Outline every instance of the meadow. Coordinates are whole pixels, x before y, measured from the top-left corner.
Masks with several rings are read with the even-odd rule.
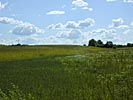
[[[127,48],[118,48],[114,49],[110,48],[102,48],[82,46],[70,45],[46,45],[42,46],[0,46],[0,100],[133,100],[133,47]]]

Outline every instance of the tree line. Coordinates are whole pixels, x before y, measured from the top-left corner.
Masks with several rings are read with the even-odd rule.
[[[133,43],[127,43],[127,45],[119,45],[113,44],[113,42],[112,41],[108,41],[104,44],[102,40],[98,40],[96,41],[95,39],[91,39],[90,41],[89,39],[88,46],[99,47],[111,48],[122,47],[133,47]],[[84,46],[86,46],[85,43]]]

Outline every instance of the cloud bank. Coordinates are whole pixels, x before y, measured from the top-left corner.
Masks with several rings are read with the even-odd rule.
[[[54,24],[49,25],[47,28],[50,29],[58,29],[56,28],[60,29],[58,28],[72,29],[82,29],[94,26],[95,24],[95,20],[91,18],[87,18],[83,20],[79,20],[78,22],[74,21],[67,21],[66,24],[59,23],[54,25]]]
[[[17,25],[10,31],[12,34],[21,35],[28,35],[40,33],[44,33],[44,30],[39,28],[33,24],[29,23],[30,22],[25,22],[18,20],[17,20],[13,18],[4,17],[0,17],[0,23],[4,24],[8,24]]]

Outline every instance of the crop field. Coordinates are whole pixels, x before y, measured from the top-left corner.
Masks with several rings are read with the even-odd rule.
[[[114,49],[108,48],[103,48],[91,47],[68,45],[65,46],[61,45],[53,45],[55,46],[47,45],[42,46],[0,46],[0,100],[133,100],[133,47],[127,48],[118,48]]]

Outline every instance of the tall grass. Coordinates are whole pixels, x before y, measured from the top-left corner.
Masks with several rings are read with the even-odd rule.
[[[115,50],[111,49],[95,48],[91,47],[71,46],[41,46],[39,47],[5,47],[0,49],[0,89],[1,87],[0,96],[0,100],[133,100],[133,60],[133,48],[117,49]],[[6,58],[4,54],[9,54]],[[16,84],[11,86],[11,83]],[[15,54],[15,57],[11,56]],[[23,53],[23,57],[21,57],[22,55]],[[11,93],[8,91],[12,91]],[[13,99],[9,99],[12,97]]]

